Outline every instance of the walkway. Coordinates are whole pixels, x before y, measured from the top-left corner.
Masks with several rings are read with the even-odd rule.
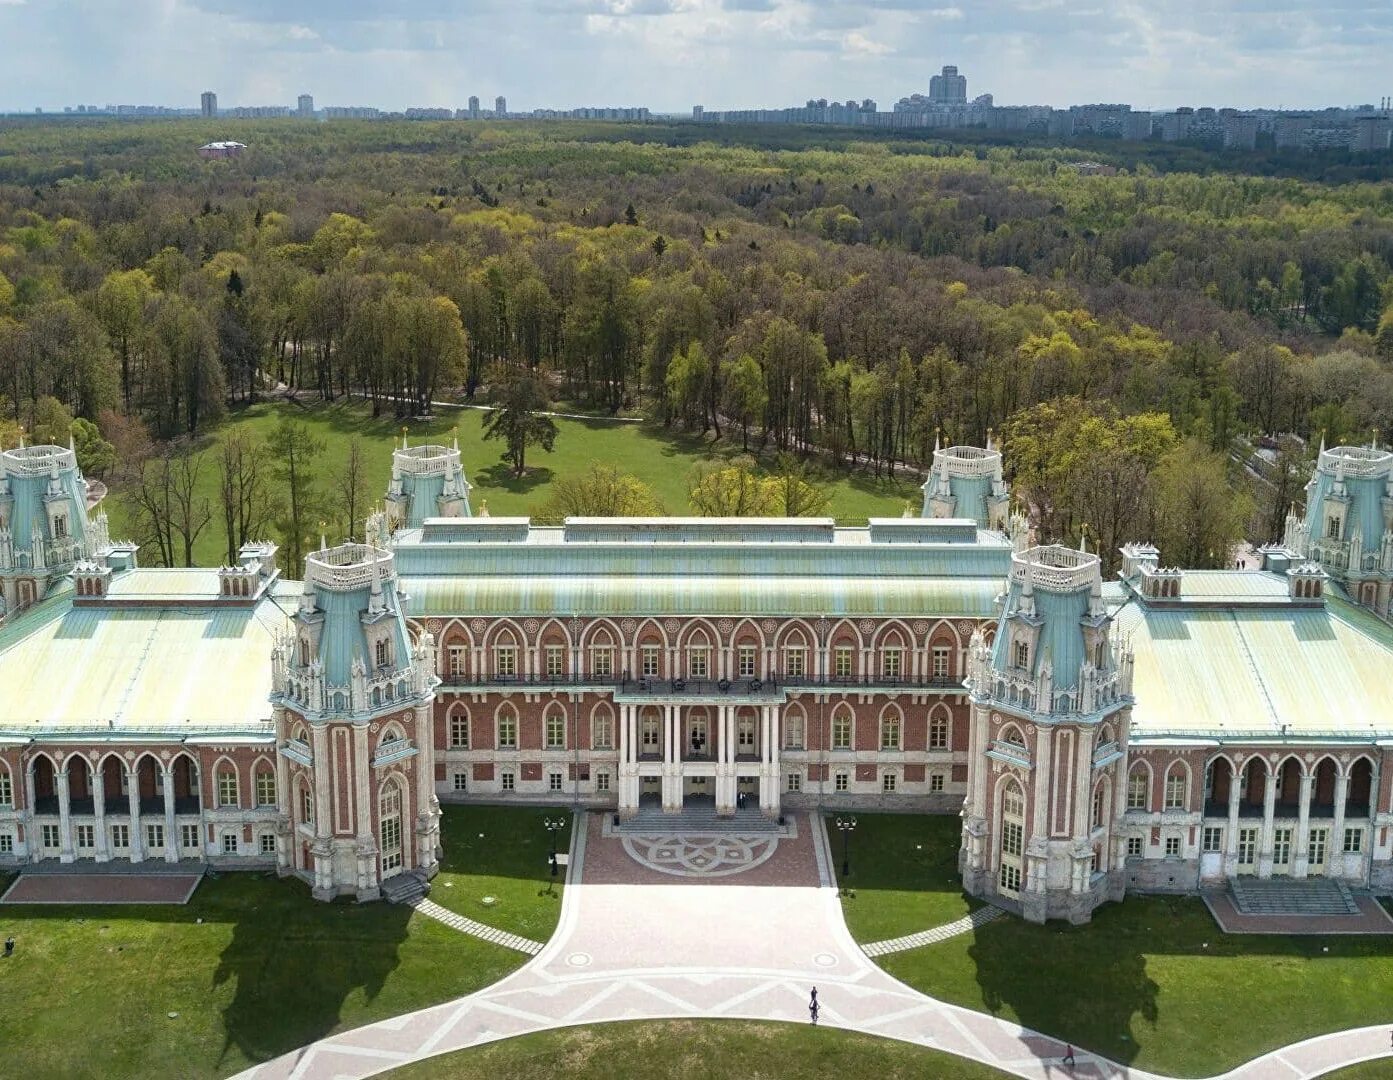
[[[827,886],[828,839],[819,821],[812,822],[822,885],[771,886],[709,883],[591,884],[582,879],[588,829],[575,829],[561,922],[551,941],[521,969],[492,986],[463,998],[333,1036],[247,1071],[247,1079],[356,1080],[413,1061],[517,1035],[561,1027],[611,1021],[710,1018],[807,1023],[809,990],[817,985],[823,1025],[894,1038],[970,1058],[1031,1080],[1069,1076],[1147,1080],[1154,1075],[1079,1051],[1074,1071],[1061,1070],[1062,1043],[1009,1022],[934,1000],[902,984],[874,964],[848,935],[835,888]],[[1226,1074],[1227,1080],[1304,1079],[1341,1065],[1390,1054],[1387,1026],[1324,1036],[1262,1057]]]
[[[434,902],[422,897],[408,903],[415,911],[434,919],[453,929],[512,950],[534,956],[540,953],[544,947],[543,943],[504,931],[494,927],[474,921],[451,911]]]
[[[1003,910],[991,905],[986,905],[957,920],[924,931],[901,937],[869,943],[861,947],[870,958],[933,944],[968,932],[991,922],[1005,914]]]

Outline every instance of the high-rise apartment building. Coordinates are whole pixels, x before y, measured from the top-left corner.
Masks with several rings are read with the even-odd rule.
[[[201,115],[205,118],[215,118],[218,114],[217,94],[211,91],[206,91],[201,94]]]
[[[501,95],[496,98],[495,107],[495,114],[497,118],[501,119],[506,117],[507,113],[507,109],[506,98]]]
[[[942,68],[941,74],[930,77],[929,101],[934,104],[965,105],[967,101],[967,81],[965,76],[959,74],[957,66],[947,65]]]
[[[298,97],[297,104],[297,115],[302,118],[313,118],[315,113],[314,102],[312,95],[307,94],[303,94]]]
[[[479,120],[481,115],[480,99],[475,95],[471,95],[468,100],[468,118],[472,120]]]

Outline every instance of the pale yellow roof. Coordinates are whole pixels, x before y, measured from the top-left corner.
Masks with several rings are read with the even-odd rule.
[[[281,608],[268,599],[253,606],[74,606],[70,590],[7,623],[0,635],[0,732],[83,727],[122,733],[147,730],[203,732],[254,727],[270,720],[271,652],[276,633],[287,623]]]
[[[1328,597],[1325,606],[1249,605],[1144,608],[1134,599],[1120,610],[1116,629],[1129,637],[1135,656],[1133,731],[1139,737],[1182,735],[1249,737],[1285,733],[1294,737],[1363,737],[1393,735],[1393,632],[1341,600]]]

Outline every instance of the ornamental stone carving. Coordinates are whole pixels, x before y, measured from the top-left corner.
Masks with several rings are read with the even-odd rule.
[[[921,636],[927,634],[930,626],[927,620],[920,619],[913,622],[912,627],[915,634]]]
[[[766,619],[761,624],[761,630],[767,636],[772,636],[776,634],[778,629],[778,624],[776,620],[770,619]]]
[[[973,623],[968,620],[962,620],[957,624],[957,628],[960,634],[969,635],[973,632]]]
[[[540,628],[540,624],[538,620],[534,618],[530,618],[523,621],[523,631],[530,637],[535,636]]]
[[[636,620],[629,618],[622,621],[621,626],[621,630],[625,637],[631,638],[634,634],[637,628],[637,624]]]
[[[477,635],[483,634],[487,628],[487,620],[480,618],[476,618],[470,621],[470,629]]]
[[[443,628],[443,622],[439,619],[429,619],[426,624],[427,631],[432,634],[438,636]]]
[[[734,622],[729,619],[721,619],[717,624],[717,629],[722,636],[729,636],[732,632],[734,628]]]
[[[869,619],[862,619],[858,624],[860,632],[864,635],[872,634],[875,631],[876,625],[874,621]]]
[[[679,619],[667,619],[664,625],[665,630],[668,635],[674,637],[680,632],[682,625]]]

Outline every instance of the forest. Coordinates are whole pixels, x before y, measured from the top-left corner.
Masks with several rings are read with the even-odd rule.
[[[731,454],[689,478],[690,507],[662,504],[640,469],[574,483],[534,511],[826,513],[818,488],[845,474],[898,483],[923,471],[936,441],[1003,444],[1010,480],[1041,539],[1096,545],[1108,560],[1127,539],[1154,539],[1167,562],[1222,566],[1238,542],[1276,539],[1317,444],[1383,440],[1393,421],[1393,185],[1386,168],[1252,161],[1253,173],[1189,149],[964,144],[811,130],[725,129],[701,139],[689,125],[272,122],[44,123],[0,123],[0,443],[73,441],[85,472],[105,481],[146,562],[188,563],[205,528],[227,542],[272,532],[290,568],[325,527],[350,535],[372,496],[334,454],[332,479],[313,428],[288,414],[273,428],[238,425],[257,404],[359,401],[364,421],[413,420],[449,401],[497,405],[481,426],[517,477],[547,449],[567,453],[546,411],[643,418],[648,429]],[[213,137],[247,143],[240,158],[204,162],[194,150]],[[1080,159],[1116,163],[1114,176],[1079,174]]]

